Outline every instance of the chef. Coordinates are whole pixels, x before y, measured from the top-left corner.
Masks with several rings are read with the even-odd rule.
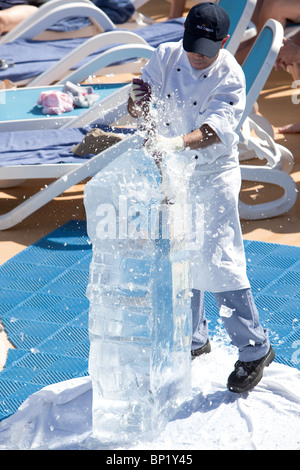
[[[261,326],[246,271],[246,263],[238,207],[241,178],[239,165],[237,128],[245,107],[245,80],[243,72],[233,55],[224,48],[228,38],[230,20],[225,10],[216,3],[203,2],[192,7],[186,19],[183,40],[159,46],[143,70],[141,79],[133,79],[128,104],[129,113],[147,124],[150,120],[152,128],[145,146],[161,158],[173,152],[183,154],[194,168],[190,181],[190,201],[203,209],[196,213],[203,219],[196,221],[196,227],[202,227],[202,233],[191,252],[193,291],[192,306],[193,320],[192,357],[199,356],[210,351],[211,347],[209,340],[203,300],[204,291],[213,292],[221,317],[233,344],[239,349],[239,359],[228,379],[227,387],[232,391],[239,393],[250,390],[261,380],[264,367],[269,365],[276,356],[269,342],[267,331]]]

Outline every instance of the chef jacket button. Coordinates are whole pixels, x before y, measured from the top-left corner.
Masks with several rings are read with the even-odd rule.
[[[171,94],[168,94],[167,97],[170,98],[171,96]]]
[[[206,78],[207,78],[207,75],[205,73],[203,77]]]
[[[171,124],[167,122],[166,121],[165,125],[168,126]]]
[[[179,68],[177,68],[177,72],[180,72],[182,70]]]
[[[197,105],[197,101],[196,100],[193,104],[195,107]]]
[[[230,105],[233,105],[234,104],[231,100],[230,103]]]
[[[198,159],[198,155],[194,155],[196,156],[193,158]]]

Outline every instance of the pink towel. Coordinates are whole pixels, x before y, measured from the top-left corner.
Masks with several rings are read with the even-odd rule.
[[[73,98],[69,94],[61,92],[57,90],[48,91],[42,92],[37,103],[39,105],[43,106],[42,110],[43,114],[59,114],[70,111],[74,109]]]

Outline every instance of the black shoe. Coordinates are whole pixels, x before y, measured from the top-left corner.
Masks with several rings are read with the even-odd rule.
[[[207,340],[207,342],[201,347],[197,349],[191,351],[192,359],[193,359],[198,356],[209,353],[211,350],[211,346],[209,340]]]
[[[248,391],[256,386],[262,378],[263,374],[264,367],[269,366],[275,357],[275,353],[271,345],[268,353],[263,357],[255,361],[247,362],[243,362],[238,360],[235,364],[235,368],[228,378],[227,386],[229,390],[236,393],[240,393]]]

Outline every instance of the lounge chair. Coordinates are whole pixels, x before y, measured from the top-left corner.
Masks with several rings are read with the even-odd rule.
[[[101,63],[102,57],[108,55],[112,47],[120,46],[122,51],[122,45],[135,44],[139,44],[152,47],[147,41],[134,32],[115,30],[114,31],[106,32],[91,38],[87,40],[76,48],[72,50],[65,56],[31,81],[30,87],[37,86],[48,86],[55,82],[64,82],[67,80],[72,80],[71,78],[80,67],[82,71],[80,75],[85,78],[91,74],[98,75],[102,75],[120,73],[139,73],[141,68],[144,64],[141,60],[128,62],[122,65],[115,64],[114,66],[110,65],[107,69],[101,66],[97,69],[94,65],[97,61]],[[83,79],[76,78],[76,83],[80,83]],[[85,74],[89,67],[90,73]],[[89,60],[83,60],[84,57]]]
[[[79,143],[86,129],[79,129],[81,121],[86,126],[91,125],[95,119],[100,124],[117,120],[126,113],[125,109],[128,98],[128,84],[121,83],[95,86],[95,90],[99,92],[100,98],[96,104],[82,113],[78,112],[66,118],[57,116],[47,117],[43,120],[40,115],[34,124],[34,119],[20,119],[7,121],[9,125],[5,127],[5,122],[1,122],[0,129],[4,131],[0,133],[1,147],[4,156],[5,149],[12,148],[12,139],[20,143],[23,150],[29,140],[29,150],[25,156],[33,152],[41,156],[45,142],[54,148],[54,162],[46,161],[45,153],[42,157],[39,164],[35,161],[26,160],[26,164],[9,164],[0,167],[0,187],[5,188],[16,185],[25,179],[55,178],[57,180],[46,188],[8,213],[0,216],[0,229],[3,230],[14,226],[46,203],[69,187],[87,177],[92,176],[113,158],[128,149],[128,145],[123,142],[114,146],[110,153],[102,152],[100,158],[95,157],[90,159],[74,157],[70,150],[64,154],[60,154],[61,146],[56,144],[61,138],[64,143],[68,133],[73,144]],[[151,46],[134,44],[110,49],[100,59],[105,66],[111,61],[139,56],[150,57],[153,51]],[[14,90],[0,90],[0,103],[5,104],[11,98],[10,91],[18,93],[18,101],[24,103],[22,96],[29,96],[29,110],[32,105],[32,97],[35,92],[37,97],[41,89],[35,88],[26,88]],[[47,131],[39,133],[37,139],[40,145],[36,144],[36,129],[46,129],[51,132],[47,135]],[[2,112],[7,106],[0,106],[0,117]],[[12,132],[5,132],[3,128],[10,129]],[[59,134],[58,124],[61,125],[61,133]],[[62,87],[64,85],[59,85],[51,89]],[[73,124],[74,119],[74,129],[69,129]],[[98,59],[97,67],[101,66]],[[17,118],[19,113],[17,108],[16,114]]]
[[[115,47],[110,49],[98,57],[97,60],[87,64],[56,85],[47,88],[43,87],[28,87],[16,89],[0,90],[0,132],[23,130],[43,129],[57,128],[71,122],[80,115],[84,115],[85,123],[91,122],[89,116],[93,111],[93,106],[90,108],[76,108],[69,112],[63,113],[59,115],[47,115],[43,114],[41,109],[36,104],[42,92],[50,89],[62,91],[64,84],[68,79],[74,83],[78,83],[76,79],[80,72],[82,80],[88,77],[94,71],[120,60],[131,60],[140,57],[149,59],[154,49],[150,46],[141,44],[129,44]],[[93,89],[99,96],[99,101],[94,106],[99,117],[102,112],[115,106],[118,101],[118,92],[126,83],[119,84],[93,84]],[[129,32],[125,34],[133,34]]]
[[[240,214],[243,219],[261,219],[276,216],[288,211],[294,204],[297,198],[297,190],[295,182],[289,174],[293,167],[294,158],[291,152],[283,146],[276,143],[270,133],[259,125],[260,121],[253,112],[253,107],[268,78],[276,59],[283,40],[283,29],[280,23],[272,19],[267,21],[242,65],[246,77],[247,97],[247,104],[240,125],[240,148],[241,172],[243,181],[252,181],[266,183],[272,183],[283,188],[284,194],[278,199],[267,203],[250,205],[240,202]],[[242,164],[243,160],[252,160],[255,156],[267,164],[262,165]]]
[[[112,30],[116,28],[114,24],[104,12],[88,0],[52,0],[41,5],[35,13],[23,21],[9,32],[0,38],[0,45],[6,44],[21,38],[27,38],[27,39],[36,37],[41,33],[50,28],[58,22],[67,18],[72,17],[77,18],[79,25],[82,20],[82,25],[87,24],[86,19],[96,24],[98,28],[98,32],[105,30]],[[74,38],[76,35],[76,31],[73,31]]]

